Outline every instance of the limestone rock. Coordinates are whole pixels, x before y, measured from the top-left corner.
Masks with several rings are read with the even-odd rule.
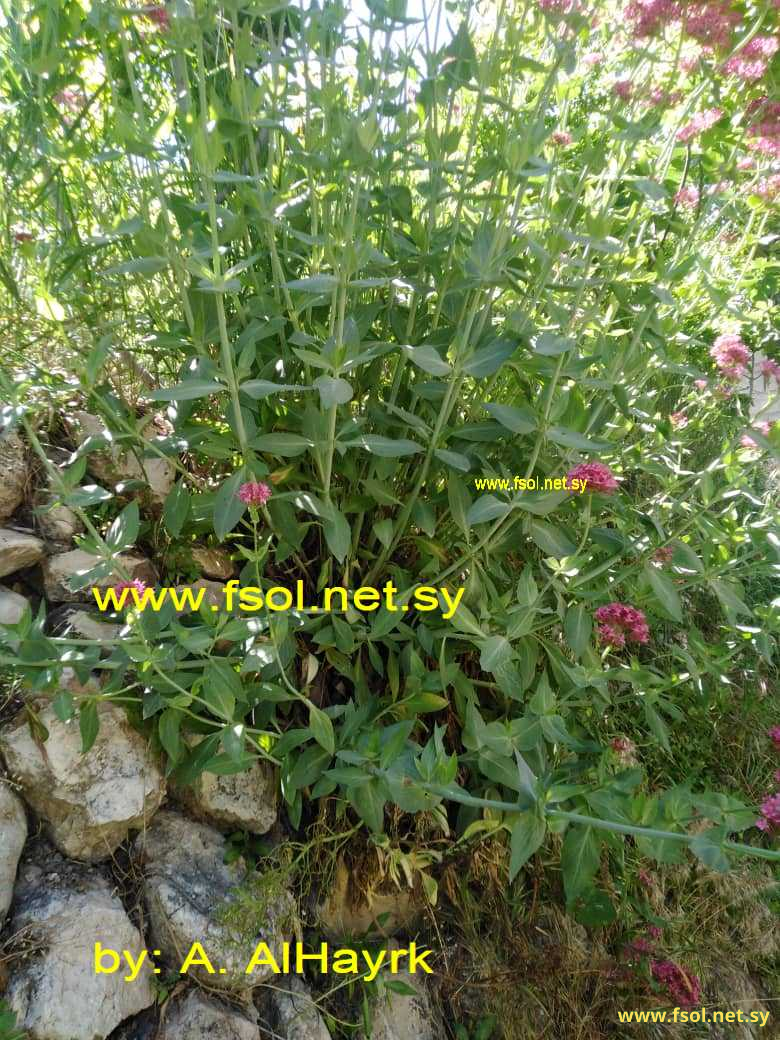
[[[196,596],[199,589],[203,588],[205,592],[203,599],[204,605],[211,606],[215,606],[220,610],[224,609],[224,585],[219,582],[201,578],[191,584],[174,586],[180,597],[184,590],[189,589],[193,590],[193,595]],[[190,613],[190,610],[185,609],[177,613]]]
[[[10,905],[12,892],[18,864],[27,836],[27,822],[24,806],[7,784],[0,782],[0,928]]]
[[[273,1034],[283,1040],[331,1040],[330,1033],[311,996],[309,989],[298,975],[284,975],[277,978],[275,988],[271,991],[270,1002],[273,1024]]]
[[[34,536],[13,530],[5,528],[0,530],[0,577],[7,575],[35,564],[43,558],[44,552],[44,543]]]
[[[100,558],[80,549],[75,549],[68,552],[54,555],[48,558],[43,564],[44,587],[47,598],[54,602],[94,602],[91,585],[73,592],[68,583],[71,576],[88,572],[100,562]],[[140,556],[129,554],[124,554],[117,557],[117,563],[123,566],[128,573],[131,580],[138,579],[150,585],[155,583],[157,576],[151,562]],[[115,572],[93,583],[101,590],[116,584],[124,578]]]
[[[91,612],[83,610],[73,610],[67,616],[66,624],[80,637],[102,643],[119,638],[124,626],[103,620],[103,615],[98,612]]]
[[[179,800],[196,816],[218,827],[234,829],[238,828],[258,834],[266,833],[276,822],[277,815],[276,772],[270,764],[258,761],[242,772],[225,775],[202,772],[192,784],[178,789]]]
[[[6,998],[30,1040],[104,1040],[122,1021],[152,1004],[151,968],[146,960],[134,982],[123,981],[128,969],[111,974],[94,973],[94,951],[97,941],[116,950],[127,949],[136,961],[144,947],[143,939],[104,879],[91,869],[62,859],[44,843],[38,843],[22,864],[14,896],[13,931],[24,935],[31,952],[24,960],[13,965]]]
[[[166,1012],[163,1026],[158,1035],[159,1040],[196,1040],[201,1037],[210,1040],[260,1040],[261,1035],[256,1024],[243,1014],[216,1001],[195,990],[191,990],[183,999],[174,1003],[172,1008]]]
[[[10,774],[20,783],[24,799],[43,820],[54,844],[66,855],[80,860],[98,861],[111,855],[131,830],[143,827],[159,806],[165,793],[164,778],[143,737],[131,727],[123,710],[107,702],[98,705],[99,731],[91,750],[83,755],[78,719],[62,723],[49,704],[43,702],[38,706],[40,719],[49,731],[49,739],[42,745],[32,737],[23,712],[7,727],[0,732],[0,749]]]
[[[114,487],[119,483],[137,480],[143,481],[148,485],[152,499],[160,503],[169,492],[175,478],[175,467],[169,459],[155,455],[139,459],[134,452],[113,446],[105,451],[91,453],[88,457],[88,469],[101,483]],[[101,418],[84,411],[78,411],[73,414],[79,429],[81,442],[92,436],[105,434],[107,429]],[[149,422],[141,435],[146,442],[151,441],[155,434],[153,422]],[[139,446],[138,455],[145,449]]]
[[[420,971],[413,973],[401,971],[384,975],[385,980],[396,980],[404,983],[416,991],[413,996],[386,990],[372,1007],[371,1032],[358,1034],[361,1040],[435,1040],[445,1034],[433,1008],[425,979],[429,977]]]
[[[0,624],[12,625],[17,623],[21,618],[28,603],[27,599],[23,596],[3,586],[0,586]]]
[[[197,546],[192,548],[191,553],[192,559],[203,575],[210,578],[222,581],[228,580],[235,574],[236,568],[228,553],[222,549]]]
[[[83,531],[83,525],[77,514],[67,506],[57,502],[56,496],[49,492],[45,492],[37,497],[36,518],[37,527],[42,537],[47,540],[58,545],[66,546],[72,544],[74,537]]]
[[[394,885],[381,887],[367,893],[353,891],[350,873],[344,862],[339,859],[333,880],[324,899],[317,908],[316,915],[319,926],[328,938],[337,940],[359,936],[386,937],[411,928],[422,911],[422,903],[413,890],[407,888],[399,889]]]
[[[23,500],[28,477],[25,447],[19,435],[13,431],[0,432],[0,523],[10,517]]]
[[[221,833],[206,825],[193,822],[174,812],[162,811],[136,840],[134,851],[144,873],[143,889],[153,943],[178,970],[195,942],[201,943],[217,973],[212,975],[203,966],[191,965],[188,972],[210,986],[236,991],[248,991],[272,975],[272,967],[260,964],[249,976],[245,972],[258,943],[266,943],[277,963],[282,958],[282,942],[289,937],[293,908],[290,894],[268,884],[264,888],[262,875],[247,876],[243,863],[224,864],[225,841]],[[240,911],[228,921],[230,905],[235,905],[237,885],[252,886],[252,898],[242,903]]]

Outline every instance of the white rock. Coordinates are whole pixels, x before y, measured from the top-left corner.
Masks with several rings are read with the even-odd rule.
[[[166,497],[175,479],[175,467],[169,459],[158,456],[138,459],[132,451],[122,450],[115,446],[103,452],[93,452],[87,458],[88,469],[102,483],[114,487],[119,483],[135,480],[145,481],[149,487],[152,499],[159,502]],[[81,432],[81,440],[107,432],[107,428],[100,418],[84,411],[77,411],[73,414]],[[153,423],[148,423],[141,436],[147,443],[155,437]],[[139,445],[139,456],[144,449]]]
[[[178,797],[193,814],[218,827],[234,829],[238,828],[258,834],[267,833],[277,820],[277,780],[275,771],[270,764],[258,761],[250,769],[224,776],[203,771],[192,784],[178,789]]]
[[[75,610],[67,616],[67,623],[80,637],[98,642],[108,642],[119,638],[124,626],[104,621],[101,614],[80,610]]]
[[[78,719],[62,723],[48,703],[39,704],[39,717],[50,733],[43,745],[33,738],[23,712],[0,733],[0,749],[9,772],[21,785],[23,798],[44,821],[53,842],[64,854],[80,860],[97,861],[110,856],[131,830],[143,827],[159,806],[165,793],[165,781],[145,739],[131,727],[123,710],[107,702],[98,705],[99,731],[92,749],[83,755]]]
[[[83,525],[77,514],[69,507],[57,502],[56,497],[50,492],[38,496],[38,504],[36,510],[36,520],[37,526],[43,538],[58,545],[68,545],[72,543],[75,536],[83,531]]]
[[[12,430],[0,434],[0,522],[7,520],[22,502],[28,478],[28,472],[24,445],[17,433]]]
[[[106,883],[94,870],[63,860],[50,850],[44,852],[38,847],[33,858],[23,861],[15,893],[12,930],[24,936],[31,954],[13,967],[6,998],[30,1040],[104,1040],[122,1021],[152,1004],[151,969],[147,959],[134,982],[123,981],[128,969],[111,974],[94,973],[94,950],[97,942],[117,950],[128,950],[135,961],[144,947],[143,939]]]
[[[153,943],[177,970],[195,942],[201,943],[217,973],[211,975],[203,965],[192,964],[187,972],[212,987],[237,991],[248,991],[274,974],[271,966],[259,966],[247,976],[246,969],[258,944],[265,942],[277,963],[282,959],[282,941],[288,939],[292,923],[292,902],[288,892],[275,887],[264,890],[262,875],[252,875],[253,900],[259,909],[253,912],[248,899],[237,917],[227,924],[225,916],[236,897],[236,887],[250,882],[242,862],[224,864],[225,840],[220,833],[208,826],[190,821],[176,813],[162,810],[136,841],[133,848],[144,874],[143,889]]]
[[[0,624],[12,625],[18,623],[24,612],[25,608],[28,604],[28,600],[23,596],[3,586],[0,586]]]
[[[209,548],[201,546],[194,546],[191,551],[191,555],[195,564],[206,577],[223,581],[230,579],[235,573],[236,568],[228,553],[224,550],[217,548]]]
[[[0,530],[0,577],[7,575],[35,564],[43,558],[44,552],[44,543],[39,539],[31,535],[5,528]]]
[[[261,1035],[257,1025],[243,1014],[216,1001],[195,990],[191,990],[182,1000],[176,1001],[170,1009],[166,1009],[163,1025],[158,1035],[159,1040],[235,1040],[260,1040]]]
[[[370,1040],[436,1040],[444,1035],[444,1030],[433,1009],[425,980],[428,976],[421,969],[412,974],[404,971],[383,974],[383,979],[400,981],[416,990],[415,996],[406,995],[387,990],[372,1007]],[[366,1034],[360,1033],[361,1040],[366,1040]]]
[[[11,903],[12,891],[18,864],[27,836],[27,820],[23,804],[12,791],[8,785],[0,781],[0,928]]]
[[[47,598],[54,602],[94,602],[90,585],[75,592],[70,589],[68,582],[72,576],[88,572],[100,562],[100,558],[81,549],[75,549],[68,552],[55,555],[47,558],[43,565],[44,588]],[[151,563],[143,557],[131,554],[124,554],[117,557],[117,565],[121,565],[128,573],[131,580],[138,579],[153,585],[158,577]],[[124,579],[117,572],[95,581],[94,586],[103,589],[113,586]]]
[[[298,975],[285,975],[277,977],[274,988],[271,992],[270,1001],[273,1018],[273,1027],[274,1035],[285,1040],[331,1040],[331,1035],[311,996],[309,989]]]

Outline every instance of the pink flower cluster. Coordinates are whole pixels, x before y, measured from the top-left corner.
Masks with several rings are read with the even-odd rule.
[[[678,190],[674,197],[674,204],[692,208],[698,204],[700,196],[699,190],[694,186],[689,185]]]
[[[569,485],[574,479],[587,481],[587,491],[609,494],[614,493],[618,487],[618,482],[610,468],[605,464],[596,462],[578,464],[567,473],[567,478]]]
[[[760,366],[761,374],[767,382],[770,378],[774,378],[780,384],[780,364],[772,359],[765,359]]]
[[[573,140],[572,135],[565,131],[557,130],[551,134],[551,140],[555,145],[567,146],[571,144]]]
[[[656,35],[668,24],[679,19],[681,10],[680,3],[675,0],[632,0],[625,9],[625,15],[633,24],[633,35],[637,38],[644,38]]]
[[[652,960],[651,965],[651,973],[655,981],[663,985],[676,1007],[688,1007],[697,1005],[701,1003],[701,984],[697,976],[688,972],[671,960]]]
[[[726,74],[733,75],[746,82],[754,82],[762,77],[766,73],[769,63],[774,55],[780,48],[780,42],[776,37],[761,35],[757,35],[744,46],[740,52],[728,60],[723,67]]]
[[[769,101],[767,97],[754,99],[745,111],[748,115],[757,117],[747,130],[748,140],[747,145],[749,149],[774,158],[780,158],[780,101]]]
[[[694,137],[709,129],[719,121],[723,115],[723,110],[718,108],[712,108],[699,113],[688,123],[677,132],[677,139],[682,142],[688,142]]]
[[[539,9],[548,14],[559,15],[565,15],[578,8],[579,4],[578,0],[538,0],[538,5]]]
[[[613,85],[613,93],[619,98],[626,101],[630,99],[633,93],[633,83],[629,80],[618,80]]]
[[[765,437],[769,436],[770,431],[775,424],[774,420],[759,422],[753,427]],[[757,447],[756,442],[747,434],[743,434],[740,439],[740,446],[751,449]]]
[[[741,14],[732,8],[725,2],[707,2],[683,5],[684,15],[683,25],[686,33],[703,44],[715,48],[725,48],[729,46],[732,33],[741,20]]]
[[[728,333],[718,336],[710,350],[710,354],[722,374],[726,379],[736,381],[744,374],[750,357],[750,352],[737,333]]]
[[[135,589],[140,594],[144,592],[147,587],[144,581],[137,579],[132,579],[134,580],[122,581],[113,586],[113,590],[118,594],[127,589]]]
[[[670,421],[674,429],[684,429],[689,423],[689,418],[681,411],[670,414]]]
[[[270,488],[267,484],[260,482],[246,482],[241,485],[237,493],[240,500],[248,505],[253,506],[264,505],[270,498],[272,493]]]
[[[594,615],[599,624],[598,632],[600,641],[613,647],[620,648],[624,647],[627,640],[643,644],[648,642],[650,634],[644,613],[640,610],[631,606],[617,602],[613,602],[596,610]]]
[[[756,187],[756,194],[765,199],[770,200],[780,193],[780,173],[778,173],[766,178],[762,178]]]
[[[758,829],[767,832],[775,828],[780,828],[780,790],[774,794],[766,797],[760,806],[760,815],[755,824]],[[768,734],[776,750],[780,751],[780,725],[769,728]],[[774,779],[780,784],[780,771],[775,773]]]

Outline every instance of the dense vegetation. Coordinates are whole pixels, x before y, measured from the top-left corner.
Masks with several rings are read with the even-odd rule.
[[[304,7],[267,0],[138,8],[52,0],[17,12],[3,25],[2,342],[4,415],[34,449],[61,502],[81,513],[98,566],[78,579],[82,588],[116,571],[116,554],[136,545],[157,564],[162,585],[193,579],[192,543],[226,546],[240,564],[242,584],[304,586],[311,604],[325,585],[395,584],[402,605],[419,585],[466,589],[455,615],[360,611],[236,614],[126,612],[127,635],[109,649],[52,635],[43,612],[5,631],[3,661],[34,690],[55,693],[63,666],[106,676],[99,693],[57,693],[57,712],[79,717],[86,749],[95,735],[97,698],[116,698],[157,741],[175,778],[184,784],[202,770],[234,772],[259,755],[276,764],[290,827],[300,833],[325,813],[336,830],[362,820],[376,844],[396,854],[435,903],[441,858],[498,842],[513,880],[537,851],[554,850],[569,911],[589,926],[635,911],[618,892],[628,862],[681,863],[689,850],[718,872],[746,854],[777,860],[771,727],[780,721],[773,694],[780,630],[775,462],[780,431],[750,409],[756,391],[780,383],[777,304],[778,4],[709,3],[445,2],[408,10],[404,0],[369,0],[363,17],[338,1]],[[46,457],[49,444],[69,443],[68,416],[78,407],[101,416],[114,444],[142,459],[165,456],[176,464],[176,483],[160,505],[137,483],[104,488],[87,475],[106,436],[88,437],[62,466]],[[563,476],[587,477],[587,491],[515,491],[515,478]],[[750,751],[728,755],[740,712]],[[508,479],[508,489],[476,490],[481,478]],[[140,436],[151,411],[161,416],[153,439]],[[186,734],[208,735],[193,751]]]

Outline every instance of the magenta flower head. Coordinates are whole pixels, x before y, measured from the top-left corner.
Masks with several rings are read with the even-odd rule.
[[[246,504],[252,506],[257,506],[264,505],[270,498],[272,493],[270,488],[267,484],[260,482],[246,482],[240,486],[237,494],[240,500]]]
[[[145,591],[147,587],[143,581],[139,579],[135,579],[128,581],[122,581],[113,586],[113,591],[118,594],[127,589],[131,590],[134,588],[139,595]]]
[[[719,336],[715,341],[710,349],[710,354],[721,372],[727,379],[738,380],[744,373],[750,358],[750,351],[737,333],[727,333]]]
[[[780,383],[780,364],[772,359],[767,359],[762,362],[760,367],[762,375],[767,382],[771,378],[773,378]]]
[[[780,726],[775,726],[769,729],[768,734],[770,738],[775,746],[775,748],[780,749]]]
[[[617,602],[613,602],[596,610],[594,615],[599,625],[599,638],[601,642],[616,648],[623,648],[627,640],[643,644],[648,642],[650,634],[644,613],[640,610],[631,606]]]
[[[764,799],[760,806],[761,818],[766,821],[771,828],[780,827],[780,791],[775,794]]]
[[[567,131],[557,130],[551,134],[551,140],[554,144],[562,146],[567,146],[571,144],[573,139],[571,135]]]
[[[154,23],[161,31],[167,31],[170,27],[170,17],[169,13],[164,5],[159,5],[147,9],[145,13],[148,19]]]
[[[651,973],[655,981],[663,985],[669,996],[674,1002],[676,1006],[683,1007],[695,1006],[701,1003],[701,986],[698,977],[688,972],[671,960],[652,960],[651,965]]]
[[[618,488],[617,480],[609,467],[602,463],[596,462],[579,464],[567,473],[567,479],[569,486],[575,478],[581,482],[586,481],[586,490],[598,492],[604,494],[613,494]]]
[[[656,549],[652,557],[653,561],[663,566],[670,564],[673,558],[674,550],[672,546],[664,546]]]

